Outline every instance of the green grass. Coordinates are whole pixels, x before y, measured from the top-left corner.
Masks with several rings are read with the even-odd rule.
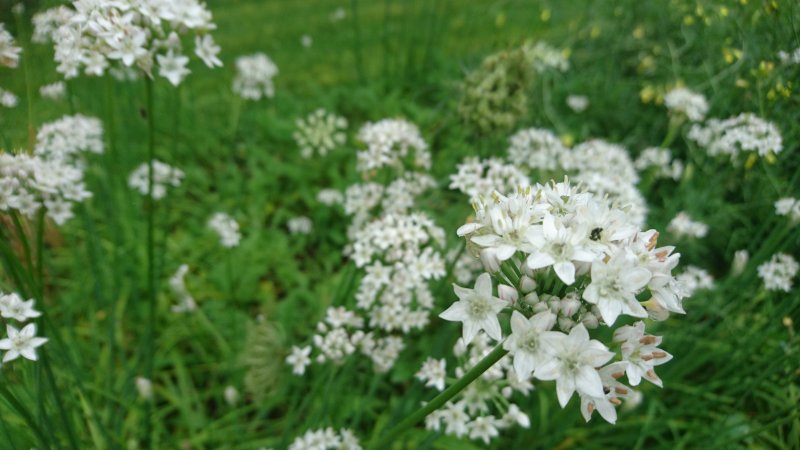
[[[309,428],[351,426],[365,443],[433,397],[412,377],[426,356],[447,357],[461,328],[436,319],[423,333],[413,334],[393,371],[379,379],[364,358],[352,358],[342,366],[312,365],[305,377],[294,377],[283,361],[290,347],[309,340],[327,305],[353,305],[352,264],[343,254],[347,220],[340,211],[316,204],[315,193],[324,186],[342,189],[360,178],[355,170],[354,133],[364,121],[401,116],[417,123],[433,151],[433,173],[442,183],[464,156],[504,156],[508,133],[477,135],[462,125],[455,111],[459,80],[488,54],[537,38],[571,50],[572,70],[535,81],[529,113],[517,127],[541,126],[578,141],[598,137],[626,145],[633,154],[663,141],[670,124],[663,106],[640,101],[641,89],[682,83],[708,96],[712,116],[723,118],[750,110],[778,124],[786,147],[773,165],[761,161],[748,170],[713,161],[679,135],[671,149],[691,166],[681,183],[657,182],[647,191],[650,226],[660,230],[682,209],[712,226],[707,239],[677,243],[684,264],[703,266],[717,278],[717,287],[686,300],[687,315],[673,318],[654,329],[675,359],[658,370],[665,389],[643,385],[644,402],[610,426],[597,417],[586,425],[574,400],[562,411],[550,383],[542,383],[521,406],[531,416],[532,428],[506,431],[491,448],[591,449],[630,448],[800,449],[800,295],[764,292],[754,269],[778,250],[800,256],[800,233],[774,214],[773,201],[782,196],[800,197],[798,66],[759,69],[762,61],[777,61],[776,51],[800,48],[800,8],[793,1],[771,2],[617,1],[431,1],[209,0],[225,67],[209,71],[193,60],[192,73],[178,90],[158,77],[155,82],[156,157],[187,172],[185,181],[156,206],[159,292],[157,308],[152,448],[231,449],[283,448]],[[33,127],[74,111],[102,118],[106,132],[107,153],[91,158],[88,179],[93,196],[64,227],[45,229],[44,299],[36,302],[46,314],[47,362],[10,364],[0,372],[0,448],[126,448],[130,440],[143,441],[143,402],[136,393],[134,378],[144,373],[147,308],[144,199],[126,187],[127,176],[148,154],[144,83],[82,77],[69,82],[70,100],[57,103],[31,98]],[[350,121],[350,144],[322,160],[302,160],[291,136],[295,120],[319,107],[335,110]],[[265,51],[280,67],[274,100],[240,103],[229,91],[237,55]],[[21,69],[0,69],[0,86],[21,96],[17,109],[0,109],[0,146],[8,150],[27,146],[26,80]],[[448,232],[449,248],[459,245],[454,231],[472,211],[464,196],[441,188],[421,203]],[[190,265],[189,288],[201,307],[195,315],[173,315],[166,280],[182,262]],[[230,384],[244,394],[248,347],[263,347],[258,366],[267,376],[260,395],[229,407],[222,392]],[[24,55],[32,89],[57,80],[50,46],[26,44]],[[456,440],[417,428],[402,436],[392,448],[483,449],[482,443]],[[239,221],[244,236],[240,247],[225,251],[205,223],[215,211],[227,211]],[[309,215],[317,230],[307,237],[289,235],[284,223],[296,215]],[[753,257],[742,276],[729,276],[733,252],[746,247]],[[592,106],[580,116],[570,112],[563,100],[571,93],[589,95]],[[29,34],[12,23],[9,2],[0,2],[1,18],[16,37]],[[436,310],[443,310],[453,299],[444,279]],[[789,97],[770,95],[778,83],[795,83]],[[347,19],[333,24],[328,17],[340,5],[347,10]],[[16,290],[11,275],[4,267],[0,289]],[[744,57],[729,64],[723,56],[728,49],[741,49]],[[62,406],[47,386],[52,381],[61,393]],[[305,33],[315,41],[307,50],[299,42]]]

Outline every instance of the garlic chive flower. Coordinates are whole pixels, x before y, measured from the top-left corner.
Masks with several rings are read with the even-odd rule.
[[[232,89],[235,94],[247,100],[252,100],[256,101],[265,98],[272,98],[275,94],[273,79],[279,72],[277,65],[265,54],[261,53],[238,57],[235,64],[237,73],[233,81]]]
[[[497,316],[500,311],[509,305],[508,303],[492,295],[492,285],[490,275],[484,272],[477,280],[473,289],[469,289],[454,285],[454,290],[459,300],[452,304],[448,309],[441,313],[440,317],[446,320],[463,322],[462,336],[466,344],[470,343],[478,332],[483,330],[491,337],[496,340],[500,340],[502,332]]]
[[[49,339],[36,336],[36,325],[30,322],[20,330],[11,325],[6,325],[7,337],[0,341],[0,350],[5,350],[6,352],[3,357],[3,364],[14,360],[21,356],[35,362],[38,358],[35,350],[46,343]]]

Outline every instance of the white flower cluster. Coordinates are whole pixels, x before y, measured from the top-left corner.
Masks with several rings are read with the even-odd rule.
[[[559,138],[549,130],[537,128],[530,128],[519,131],[511,136],[508,150],[508,158],[511,163],[531,169],[553,171],[565,166],[564,159],[570,151],[564,146]]]
[[[225,213],[217,212],[208,220],[208,226],[219,235],[221,246],[228,248],[232,248],[238,246],[241,239],[241,234],[239,230],[239,225],[233,217]]]
[[[423,139],[416,125],[401,119],[384,119],[377,122],[364,124],[358,134],[358,139],[368,147],[357,153],[357,170],[361,172],[367,172],[379,169],[383,167],[391,167],[398,168],[403,166],[404,159],[408,156],[410,148],[414,150],[414,158],[411,165],[418,168],[430,169],[431,159],[427,144]]]
[[[168,186],[179,187],[184,176],[183,171],[157,160],[153,160],[153,198],[157,200],[163,198],[166,194]],[[149,170],[148,163],[145,162],[136,168],[129,177],[128,182],[129,187],[136,190],[143,195],[147,195],[149,190]]]
[[[53,82],[55,83],[48,84],[41,87],[39,92],[42,97],[47,99],[56,100],[62,99],[65,95],[66,91],[66,84],[63,82]]]
[[[681,160],[672,158],[671,150],[657,147],[650,147],[643,150],[633,164],[637,170],[641,172],[652,169],[656,178],[670,178],[677,181],[681,178],[684,170],[684,165]]]
[[[177,299],[178,303],[171,307],[172,313],[184,313],[196,310],[197,306],[196,302],[192,295],[189,292],[185,284],[185,277],[189,270],[188,265],[182,264],[174,274],[169,278],[169,285],[170,289]]]
[[[259,100],[262,98],[270,98],[274,96],[274,89],[273,78],[279,73],[277,65],[266,55],[262,53],[256,53],[256,54],[238,57],[236,61],[237,74],[233,81],[232,89],[234,93],[247,100]]]
[[[289,450],[362,450],[359,441],[352,431],[344,428],[339,430],[338,432],[331,428],[326,428],[317,430],[309,430],[303,435],[295,439],[289,447]]]
[[[75,0],[72,4],[74,12],[71,16],[62,10],[57,10],[50,15],[40,16],[39,27],[35,35],[37,39],[44,40],[56,20],[65,19],[51,35],[55,45],[55,59],[58,64],[57,70],[68,78],[76,77],[82,67],[86,75],[102,76],[117,60],[124,67],[136,67],[151,75],[154,64],[158,65],[160,74],[177,86],[191,71],[186,67],[190,59],[182,53],[181,35],[191,32],[195,34],[194,52],[208,67],[221,66],[221,61],[217,57],[219,50],[208,31],[216,28],[210,13],[204,5],[197,0]]]
[[[37,142],[33,152],[44,159],[72,161],[84,151],[100,154],[104,151],[103,136],[103,125],[99,119],[78,114],[72,116],[65,116],[60,119],[42,125],[36,136]]]
[[[706,98],[702,95],[684,87],[676,87],[671,90],[665,95],[664,100],[665,105],[670,112],[677,115],[686,117],[692,122],[698,122],[704,120],[709,108]]]
[[[58,6],[41,11],[35,14],[32,19],[33,29],[32,41],[41,44],[52,42],[54,41],[56,32],[62,24],[68,23],[77,12],[73,9],[63,6]]]
[[[290,234],[295,235],[307,235],[311,233],[313,229],[313,223],[309,217],[303,216],[298,216],[292,218],[287,221],[287,228]]]
[[[780,60],[783,64],[800,64],[800,48],[798,48],[793,51],[789,52],[783,51],[778,51],[778,56]]]
[[[524,45],[522,49],[528,61],[532,64],[535,71],[539,73],[543,73],[552,70],[563,72],[567,71],[570,67],[569,60],[565,52],[554,47],[545,42],[540,41],[533,45],[528,44]]]
[[[686,211],[681,211],[671,220],[666,229],[677,237],[704,238],[707,235],[709,228],[707,224],[693,220]]]
[[[330,206],[338,204],[342,204],[344,201],[344,195],[339,191],[335,189],[329,188],[319,190],[316,197],[318,202],[327,206]]]
[[[0,66],[3,66],[11,68],[16,68],[18,64],[21,51],[20,47],[16,46],[13,36],[5,28],[5,24],[0,23]]]
[[[570,109],[577,113],[580,113],[587,109],[590,103],[589,98],[585,96],[581,95],[569,95],[566,99],[566,103]]]
[[[519,379],[509,357],[504,357],[464,390],[462,395],[455,401],[451,401],[442,408],[431,413],[426,419],[426,428],[460,438],[467,437],[474,440],[481,440],[486,444],[499,435],[499,431],[516,425],[525,428],[530,427],[530,418],[511,399],[515,391],[526,397],[533,389],[533,385],[526,379]],[[453,352],[461,361],[455,372],[459,377],[477,363],[492,350],[490,339],[486,334],[478,334],[468,348],[460,338],[454,347]],[[440,386],[444,386],[444,361],[428,359],[417,376],[428,386],[441,390]]]
[[[697,124],[693,125],[688,135],[689,139],[694,141],[699,145],[705,148],[709,155],[713,156],[722,155],[727,155],[735,162],[740,152],[754,152],[763,157],[772,154],[778,154],[783,150],[782,138],[778,128],[772,123],[758,117],[751,113],[743,113],[725,120],[709,119],[704,126]]]
[[[705,270],[695,266],[687,266],[680,274],[675,277],[680,287],[683,291],[686,297],[690,297],[694,295],[696,291],[700,290],[711,289],[714,287],[714,278]]]
[[[672,274],[681,256],[671,247],[657,247],[658,231],[641,231],[638,225],[606,199],[563,182],[533,186],[505,196],[496,192],[476,205],[475,221],[459,227],[458,234],[466,237],[469,247],[480,256],[486,270],[498,280],[498,297],[494,297],[491,277],[487,272],[478,277],[474,290],[455,285],[458,300],[440,315],[443,319],[463,322],[462,338],[467,345],[483,333],[494,341],[502,341],[502,332],[497,313],[511,309],[511,336],[502,343],[512,356],[514,370],[519,380],[555,380],[559,401],[563,408],[574,392],[580,395],[587,420],[595,409],[610,423],[616,419],[615,406],[632,391],[617,380],[627,372],[629,384],[636,386],[642,377],[660,386],[653,367],[671,359],[668,354],[657,348],[659,338],[644,334],[644,323],[617,328],[614,341],[621,344],[621,360],[609,364],[615,353],[599,341],[591,339],[588,330],[602,325],[612,327],[621,315],[664,320],[672,313],[684,313],[682,302],[686,292]]]
[[[792,222],[800,222],[800,200],[790,197],[785,197],[787,198],[782,198],[776,201],[774,205],[775,209],[777,215],[784,216],[788,216]]]
[[[47,215],[60,226],[72,217],[72,204],[91,197],[91,193],[87,190],[83,181],[83,170],[58,159],[51,160],[40,157],[23,154],[11,155],[0,152],[0,211],[16,210],[27,218],[33,218],[42,206],[46,209]]]
[[[0,339],[0,349],[6,352],[1,362],[7,363],[21,356],[27,359],[37,361],[36,348],[45,344],[48,339],[36,337],[36,327],[35,323],[29,323],[20,330],[10,324],[6,324],[7,337]],[[0,315],[4,319],[8,320],[12,319],[21,323],[41,316],[41,312],[34,309],[34,299],[25,301],[16,293],[5,294],[0,290]]]
[[[768,261],[758,266],[757,270],[759,276],[764,283],[764,287],[768,290],[780,290],[789,293],[792,288],[792,281],[800,269],[800,265],[794,257],[788,254],[782,253],[777,253]]]
[[[469,157],[457,166],[457,173],[450,175],[450,189],[455,189],[469,196],[473,201],[478,199],[480,195],[495,190],[502,192],[511,191],[521,186],[528,186],[530,182],[527,175],[514,164],[508,164],[498,158],[493,158],[482,160],[475,157]]]
[[[18,97],[11,92],[0,88],[0,105],[7,108],[13,108],[17,106],[18,102]]]
[[[302,158],[310,158],[315,152],[324,157],[328,152],[345,143],[346,139],[345,131],[347,127],[347,120],[344,118],[320,108],[312,113],[304,119],[298,119],[296,123],[297,130],[292,134],[301,151]]]

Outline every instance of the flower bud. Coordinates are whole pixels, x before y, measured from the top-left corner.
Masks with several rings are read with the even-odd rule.
[[[520,289],[523,294],[527,294],[535,290],[537,286],[536,281],[526,275],[523,275],[520,280]]]
[[[500,262],[495,253],[495,252],[489,249],[487,249],[480,252],[480,258],[485,270],[491,273],[497,273],[500,269]]]
[[[515,288],[511,286],[504,284],[500,284],[498,287],[498,292],[499,298],[508,302],[513,305],[515,304],[519,297],[519,294]]]
[[[538,294],[535,292],[531,292],[529,293],[523,297],[523,301],[528,304],[532,306],[534,306],[541,303]]]
[[[581,321],[587,329],[594,329],[599,326],[599,322],[597,316],[590,312],[583,315]]]
[[[563,316],[562,316],[558,318],[558,324],[562,331],[567,332],[573,328],[576,324],[573,320]]]
[[[224,396],[225,400],[230,406],[234,406],[238,403],[239,397],[239,393],[237,389],[233,386],[227,386],[224,391]]]
[[[570,317],[577,313],[581,306],[581,302],[574,296],[569,295],[562,299],[559,306],[559,310],[563,316]]]

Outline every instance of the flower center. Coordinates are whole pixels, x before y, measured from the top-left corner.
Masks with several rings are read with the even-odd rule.
[[[484,297],[477,296],[473,297],[468,308],[469,313],[472,317],[477,318],[482,318],[486,316],[490,311],[490,306],[488,300]]]

